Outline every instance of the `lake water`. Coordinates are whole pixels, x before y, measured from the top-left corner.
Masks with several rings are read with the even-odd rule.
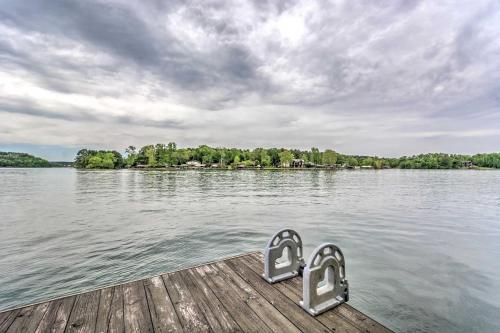
[[[269,237],[283,226],[294,228],[303,236],[306,257],[321,242],[333,242],[342,249],[346,257],[346,275],[350,283],[351,304],[394,330],[406,332],[500,332],[500,171],[391,170],[371,171],[131,171],[81,171],[70,169],[0,169],[0,309],[6,309],[67,294],[137,279],[252,250],[263,249]]]

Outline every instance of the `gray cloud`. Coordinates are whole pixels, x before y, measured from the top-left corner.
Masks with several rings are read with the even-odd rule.
[[[30,105],[29,103],[14,103],[10,104],[3,101],[0,104],[0,110],[3,112],[22,115],[27,115],[37,117],[45,118],[62,120],[81,121],[97,121],[97,117],[93,116],[91,113],[75,112],[73,109],[71,113],[56,112],[52,111],[47,111],[42,107],[34,105]]]
[[[91,111],[93,110],[85,110],[77,108],[73,108],[69,111],[61,110],[52,110],[48,111],[45,107],[27,102],[2,100],[0,103],[0,112],[10,113],[16,115],[25,115],[43,118],[69,121],[84,122],[93,122],[108,123],[112,125],[121,124],[140,126],[161,128],[165,129],[170,128],[184,128],[180,122],[171,120],[162,120],[154,121],[150,119],[143,119],[126,115],[120,115],[116,116],[103,114],[103,115],[98,116]]]
[[[56,0],[50,1],[0,0],[0,142],[27,144],[40,141],[44,144],[93,145],[97,129],[115,133],[99,143],[110,148],[174,140],[187,145],[207,143],[219,145],[260,146],[331,147],[344,152],[389,155],[438,150],[459,152],[497,150],[500,145],[500,84],[500,39],[500,5],[495,1],[430,2],[422,1],[240,1],[156,1],[92,0],[86,1]],[[57,136],[46,130],[49,124],[66,134],[67,142],[56,142]],[[25,126],[35,126],[44,124],[31,135]],[[86,124],[76,132],[72,123]]]
[[[114,5],[105,2],[87,1],[83,2],[67,0],[33,2],[27,1],[13,1],[6,5],[2,14],[6,22],[11,24],[25,32],[41,33],[66,38],[81,39],[115,54],[142,64],[158,63],[160,51],[155,47],[159,42],[154,37],[143,21],[139,19],[132,9],[122,5]]]

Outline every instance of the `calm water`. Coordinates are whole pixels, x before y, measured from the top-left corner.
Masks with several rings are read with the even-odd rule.
[[[321,242],[330,241],[340,246],[346,257],[346,270],[351,292],[351,304],[397,331],[472,332],[500,332],[500,171],[407,171],[403,170],[323,172],[319,171],[274,172],[258,171],[190,171],[178,172],[136,171],[79,171],[71,169],[0,169],[0,310],[67,294],[136,279],[251,250],[262,249],[271,233],[285,226],[295,228],[303,236],[306,256]]]

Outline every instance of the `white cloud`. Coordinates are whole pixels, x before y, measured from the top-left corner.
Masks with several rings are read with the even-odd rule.
[[[500,148],[500,83],[500,6],[495,2],[478,1],[440,2],[399,1],[384,3],[345,1],[291,1],[287,2],[213,1],[168,2],[114,1],[67,2],[55,0],[44,4],[25,1],[5,3],[0,10],[0,143],[30,143],[77,147],[88,146],[119,149],[129,145],[176,141],[183,145],[200,144],[254,146],[331,147],[346,153],[392,155],[441,150],[455,152],[492,151]]]

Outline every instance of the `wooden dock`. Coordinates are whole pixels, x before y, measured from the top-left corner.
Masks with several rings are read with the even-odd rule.
[[[387,328],[345,303],[316,317],[309,316],[298,304],[302,297],[302,278],[300,277],[271,285],[261,278],[263,267],[262,254],[255,252],[142,280],[40,303],[0,313],[0,332],[259,332],[392,332]]]

